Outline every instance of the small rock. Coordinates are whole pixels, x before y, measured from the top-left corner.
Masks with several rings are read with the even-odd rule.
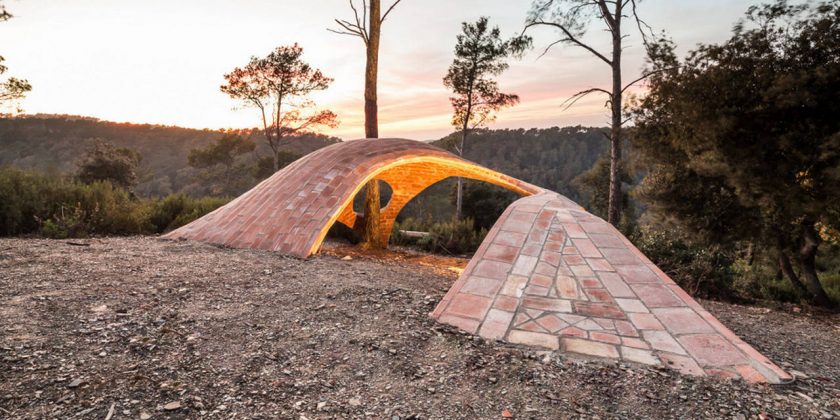
[[[507,418],[512,418],[513,416],[513,415],[506,407],[502,412],[502,417]]]
[[[328,403],[321,401],[323,402],[318,402],[316,407],[318,411],[322,411],[326,408],[327,404]]]
[[[362,404],[360,398],[358,397],[354,397],[356,398],[351,398],[348,402],[350,406],[358,407],[359,406]]]
[[[164,406],[164,410],[171,411],[173,411],[181,408],[181,405],[179,401],[175,401],[169,403]]]
[[[86,382],[82,379],[78,378],[70,382],[67,386],[69,388],[76,388],[80,386]]]
[[[140,420],[147,420],[151,419],[151,415],[145,412],[141,412],[140,415]]]
[[[343,261],[348,261],[352,260],[352,257],[348,255],[340,259]]]
[[[793,374],[799,379],[809,379],[810,377],[806,374],[800,371],[791,369],[793,370],[789,370],[789,372]]]

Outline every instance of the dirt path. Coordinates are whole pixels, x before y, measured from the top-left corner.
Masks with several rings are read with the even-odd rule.
[[[705,302],[712,312],[757,349],[781,365],[808,377],[789,386],[769,387],[709,378],[698,379],[649,368],[582,360],[476,339],[435,323],[427,316],[458,274],[440,265],[458,267],[463,261],[410,256],[340,259],[348,251],[339,248],[303,262],[266,252],[223,249],[200,244],[137,237],[93,239],[84,247],[51,240],[0,239],[0,418],[107,418],[192,418],[499,418],[508,413],[517,418],[570,418],[579,417],[840,418],[840,319]]]

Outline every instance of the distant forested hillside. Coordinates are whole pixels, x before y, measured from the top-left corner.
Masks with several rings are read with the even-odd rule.
[[[573,199],[578,197],[577,191],[572,185],[572,180],[592,167],[596,160],[606,152],[609,144],[603,133],[603,129],[577,126],[560,128],[481,130],[470,133],[465,146],[465,158],[506,174],[565,195]],[[433,143],[445,148],[459,137],[459,133],[454,133]]]
[[[58,174],[74,172],[89,146],[101,139],[116,146],[133,149],[142,155],[140,172],[141,182],[136,191],[141,196],[157,196],[177,192],[184,192],[197,196],[207,194],[197,170],[188,166],[187,159],[190,150],[206,146],[224,135],[223,131],[189,129],[180,127],[108,122],[91,118],[64,116],[32,116],[0,120],[0,166],[7,165]],[[558,128],[527,129],[480,130],[472,133],[466,144],[466,158],[510,175],[577,199],[579,195],[572,183],[574,178],[590,168],[606,150],[608,144],[599,128],[574,127]],[[292,139],[286,149],[293,154],[302,155],[340,140],[336,138],[314,134]],[[254,130],[238,132],[257,141],[257,155],[268,156],[269,152],[258,132]],[[458,134],[454,133],[432,143],[445,148]],[[437,186],[437,191],[445,191],[447,186]]]
[[[141,171],[141,181],[136,190],[139,195],[148,196],[164,195],[174,192],[186,192],[196,196],[206,194],[195,169],[188,167],[187,157],[190,150],[206,146],[223,135],[222,131],[188,129],[180,127],[108,122],[86,117],[60,116],[33,116],[14,118],[0,118],[0,166],[7,165],[55,173],[73,173],[89,146],[101,139],[116,146],[133,149],[142,155]],[[302,155],[340,140],[333,137],[311,134],[290,140],[287,150],[292,153]],[[254,139],[258,146],[255,153],[269,156],[268,148],[254,129],[237,133]]]

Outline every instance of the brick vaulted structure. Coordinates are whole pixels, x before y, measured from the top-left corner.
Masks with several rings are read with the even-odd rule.
[[[754,382],[782,383],[793,378],[725,327],[661,271],[612,226],[561,195],[480,166],[425,143],[402,139],[355,140],[332,145],[303,157],[223,207],[165,236],[197,240],[233,247],[273,250],[303,258],[317,252],[330,227],[337,222],[353,227],[359,217],[353,210],[353,199],[369,179],[387,181],[394,193],[380,214],[385,236],[389,235],[395,219],[405,204],[427,187],[446,178],[457,176],[493,183],[524,196],[506,208],[458,280],[431,314],[435,319],[489,339],[623,361],[670,367],[687,374],[727,376]]]

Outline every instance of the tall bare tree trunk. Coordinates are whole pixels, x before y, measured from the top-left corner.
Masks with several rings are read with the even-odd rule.
[[[463,186],[463,177],[457,177],[456,203],[455,220],[462,220]],[[458,148],[458,152],[459,156],[463,157],[464,151],[465,142],[467,135],[467,121],[465,118],[465,122],[462,128],[460,143],[460,145]]]
[[[369,21],[369,36],[366,47],[365,92],[365,138],[378,138],[377,76],[378,68],[378,55],[380,40],[381,19],[380,14],[380,0],[370,0]],[[388,245],[384,242],[380,224],[380,194],[379,181],[375,179],[367,183],[364,211],[364,245],[369,248],[384,248]]]
[[[815,259],[820,241],[819,237],[816,232],[814,222],[806,220],[801,223],[803,243],[800,249],[799,258],[801,273],[806,288],[808,289],[809,295],[813,304],[824,307],[831,307],[833,303],[826,293],[819,280],[816,270],[815,263]]]
[[[621,156],[622,94],[621,57],[622,49],[622,39],[620,27],[622,15],[620,0],[616,5],[615,19],[612,20],[614,27],[612,28],[613,46],[611,67],[613,83],[612,87],[611,110],[612,116],[610,138],[610,180],[608,214],[608,222],[614,226],[618,226],[621,214],[621,180],[619,171]]]

